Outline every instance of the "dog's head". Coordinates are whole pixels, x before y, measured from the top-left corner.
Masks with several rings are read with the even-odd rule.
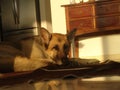
[[[49,33],[45,28],[41,28],[41,29],[40,33],[41,31],[42,40],[46,49],[46,53],[58,64],[61,64],[62,63],[62,59],[67,57],[68,53],[69,53],[70,47],[71,42],[75,35],[76,30],[73,30],[67,34],[53,33]]]

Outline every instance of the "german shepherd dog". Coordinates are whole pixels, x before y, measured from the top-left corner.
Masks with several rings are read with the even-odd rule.
[[[15,72],[22,71],[26,71],[35,70],[42,67],[48,66],[50,64],[62,64],[62,59],[67,57],[70,47],[71,41],[75,34],[75,30],[73,30],[69,33],[65,35],[66,34],[53,33],[49,33],[45,28],[41,28],[39,35],[37,36],[26,38],[14,43],[1,42],[0,47],[0,71],[2,67],[4,71],[3,72],[8,69],[12,68],[14,71]]]

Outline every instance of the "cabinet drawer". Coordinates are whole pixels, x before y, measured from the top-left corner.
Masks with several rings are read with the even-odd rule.
[[[96,3],[95,8],[96,15],[102,15],[111,14],[115,14],[119,12],[120,12],[120,3],[116,3],[112,4],[108,4],[104,5],[106,4],[102,5],[104,4],[99,4],[97,5]]]
[[[89,18],[87,19],[83,19],[72,21],[70,23],[70,29],[76,28],[78,29],[82,29],[91,28],[89,29],[94,28],[94,22],[93,18]]]
[[[96,27],[98,28],[111,27],[115,27],[120,25],[120,16],[108,16],[110,17],[106,17],[96,18]]]
[[[83,17],[92,16],[93,14],[93,10],[92,5],[88,5],[88,6],[79,7],[79,6],[68,7],[69,9],[68,8],[69,12],[69,17],[70,19],[74,19]]]

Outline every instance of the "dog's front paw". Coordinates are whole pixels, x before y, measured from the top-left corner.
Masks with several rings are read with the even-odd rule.
[[[35,70],[36,69],[48,66],[56,63],[51,59],[41,59],[39,60],[31,60],[32,62],[31,69]]]
[[[56,62],[54,60],[50,59],[44,59],[40,61],[47,64],[56,64]]]

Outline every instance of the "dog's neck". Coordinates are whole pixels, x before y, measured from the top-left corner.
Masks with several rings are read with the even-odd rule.
[[[25,56],[29,58],[44,58],[42,59],[46,58],[50,58],[49,55],[47,55],[46,51],[45,53],[45,48],[43,43],[42,42],[39,38],[39,36],[33,38],[29,38],[22,40],[21,41],[22,52],[24,52]]]

